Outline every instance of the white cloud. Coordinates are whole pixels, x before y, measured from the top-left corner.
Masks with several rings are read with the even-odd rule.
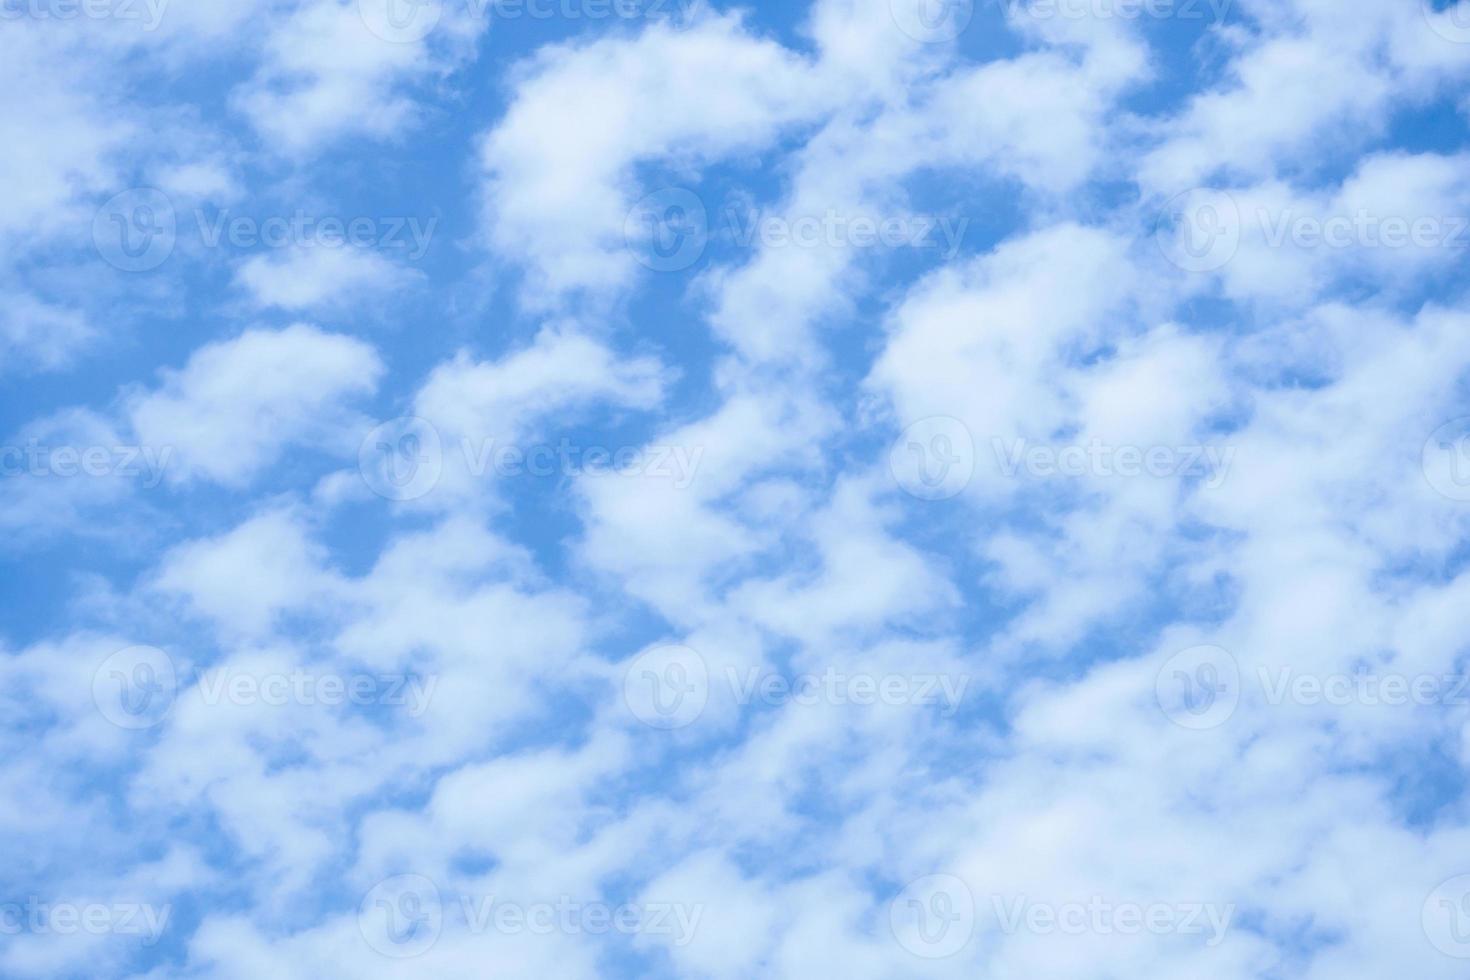
[[[0,796],[27,800],[31,819],[0,815],[19,848],[0,881],[11,894],[145,894],[191,906],[163,954],[26,937],[0,953],[6,974],[73,972],[82,957],[110,975],[432,977],[670,975],[885,978],[912,975],[1346,980],[1460,975],[1421,922],[1426,898],[1467,853],[1459,770],[1468,761],[1466,707],[1273,702],[1260,676],[1464,673],[1469,514],[1430,436],[1464,412],[1470,333],[1450,250],[1272,244],[1258,223],[1213,275],[1170,267],[1146,219],[1184,184],[1221,182],[1245,212],[1453,217],[1467,210],[1466,158],[1451,148],[1394,150],[1402,106],[1443,110],[1470,53],[1413,0],[1346,13],[1332,0],[1246,1],[1246,19],[1209,33],[1230,60],[1192,93],[1141,87],[1178,77],[1152,22],[986,9],[957,44],[924,44],[898,30],[889,0],[820,0],[788,41],[750,20],[700,11],[686,31],[640,23],[541,49],[509,73],[504,114],[477,146],[492,266],[463,289],[372,252],[298,249],[243,259],[234,282],[258,308],[332,311],[407,285],[447,315],[431,347],[393,350],[307,325],[241,330],[226,307],[201,348],[113,399],[113,375],[137,379],[133,337],[57,411],[49,378],[9,442],[168,448],[156,501],[113,472],[85,480],[21,473],[0,483],[6,532],[29,548],[58,526],[89,536],[39,568],[33,642],[0,645],[0,728],[25,749],[0,762]],[[0,210],[0,234],[49,254],[87,236],[90,199],[136,171],[184,198],[256,194],[263,169],[293,196],[317,192],[321,151],[362,135],[389,143],[420,117],[417,85],[458,93],[473,28],[452,8],[443,33],[398,47],[369,36],[353,3],[315,0],[304,5],[196,5],[148,46],[110,29],[72,35],[172,73],[233,45],[219,72],[267,152],[235,154],[222,138],[115,151],[160,114],[118,112],[70,87],[1,117],[22,138],[55,119],[59,142],[24,159],[54,166]],[[954,255],[881,254],[846,243],[722,253],[693,289],[645,279],[622,237],[628,205],[664,181],[723,188],[776,214],[907,215],[925,202],[980,226]],[[701,910],[693,937],[478,931],[461,915],[461,899],[680,902]],[[444,453],[441,483],[415,507],[383,507],[354,468],[381,378],[390,411],[428,419]],[[590,433],[684,456],[686,474],[567,472],[530,487],[491,479],[479,454]],[[0,318],[7,359],[63,367],[99,327],[94,296],[58,299],[76,275],[15,276],[22,303]],[[999,913],[1020,900],[1053,908],[1107,902],[1206,904],[1230,923],[1219,937],[1006,929]],[[434,682],[421,713],[393,705],[221,703],[209,683],[228,674],[334,673]],[[1004,446],[1215,447],[1231,453],[1223,479],[1006,468]],[[377,881],[406,872],[433,878],[446,904],[439,941],[407,966],[371,948],[356,907]],[[97,700],[97,666],[136,642],[166,647],[181,677],[170,712],[153,730],[125,733]],[[951,958],[923,962],[894,934],[892,898],[932,874],[959,876],[976,902],[972,936]],[[889,469],[891,440],[910,423],[938,415],[968,430],[976,476],[950,500],[917,499]],[[940,677],[965,692],[959,705],[741,697],[730,677],[825,677],[827,671],[874,678]],[[1238,700],[1220,725],[1186,728],[1167,698],[1179,650],[1221,646],[1238,669]],[[641,652],[677,642],[705,668],[666,674],[703,707],[684,728],[655,728],[628,702]],[[561,309],[587,293],[598,316],[527,325],[526,307]],[[56,64],[27,20],[13,45],[27,71]],[[466,295],[527,272],[521,303]],[[1220,698],[1217,674],[1181,672]],[[215,298],[185,269],[185,295]],[[134,279],[138,296],[172,279]]]
[[[289,157],[307,156],[340,139],[357,136],[381,139],[393,137],[419,118],[420,107],[406,90],[411,84],[424,82],[452,62],[430,42],[450,38],[457,46],[467,41],[467,22],[450,16],[432,38],[401,42],[386,40],[371,31],[357,1],[308,0],[282,19],[273,19],[265,41],[261,66],[253,80],[235,92],[235,103],[261,135],[270,151]],[[451,11],[465,9],[456,5],[444,4]]]
[[[55,369],[67,363],[76,352],[96,336],[96,332],[81,311],[44,302],[32,295],[21,293],[8,295],[0,304],[0,371],[13,371],[18,367],[38,367],[42,369]]]
[[[220,537],[181,545],[165,556],[154,586],[160,590],[185,596],[194,610],[213,618],[228,629],[252,636],[268,632],[278,615],[330,600],[335,580],[321,568],[322,550],[308,541],[301,526],[287,512],[275,511],[256,517]]]
[[[424,501],[433,505],[474,500],[496,500],[496,463],[507,450],[527,457],[535,448],[557,441],[547,437],[573,420],[605,407],[642,411],[660,406],[672,374],[653,357],[622,357],[599,340],[570,328],[545,327],[529,345],[491,361],[476,361],[463,351],[434,370],[414,398],[413,413],[431,425],[441,444],[444,469],[435,489]]]
[[[528,266],[533,281],[524,296],[531,305],[549,304],[564,292],[612,290],[631,281],[639,267],[625,240],[625,221],[637,195],[632,170],[637,163],[669,156],[690,167],[734,153],[756,150],[774,138],[782,127],[811,115],[819,103],[803,60],[780,46],[747,34],[735,17],[705,17],[684,31],[654,25],[630,40],[604,39],[582,47],[548,49],[520,70],[516,96],[504,118],[484,139],[481,158],[487,173],[488,239],[496,251]]]
[[[402,266],[374,251],[349,246],[335,247],[318,245],[294,247],[277,253],[257,255],[241,262],[236,279],[249,293],[256,306],[298,311],[367,304],[375,297],[396,292],[421,281],[422,273]]]
[[[374,350],[362,341],[299,324],[276,331],[253,329],[232,340],[210,344],[195,352],[181,370],[164,372],[162,385],[154,391],[137,393],[128,399],[126,411],[142,445],[173,448],[178,466],[168,474],[175,481],[205,479],[237,486],[246,484],[261,468],[274,462],[289,445],[302,443],[348,450],[343,437],[353,419],[343,404],[351,398],[373,392],[383,367]]]

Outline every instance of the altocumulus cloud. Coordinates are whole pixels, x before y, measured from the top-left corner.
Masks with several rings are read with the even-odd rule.
[[[24,978],[750,977],[1457,978],[1470,962],[1470,548],[1470,182],[1470,2],[1459,0],[988,3],[893,0],[774,2],[311,0],[224,4],[0,2],[0,178],[0,524],[8,538],[0,659],[1,788],[0,975]]]

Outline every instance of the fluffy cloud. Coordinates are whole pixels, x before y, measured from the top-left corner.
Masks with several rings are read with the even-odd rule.
[[[0,44],[27,78],[64,65],[107,66],[121,81],[102,94],[66,80],[0,111],[0,129],[21,154],[0,237],[28,250],[3,271],[5,381],[27,391],[6,404],[0,523],[27,565],[0,647],[0,728],[20,749],[0,763],[0,793],[28,804],[0,821],[17,854],[0,875],[5,894],[173,910],[158,943],[135,932],[66,936],[30,923],[0,950],[6,976],[383,977],[815,976],[1352,978],[1460,976],[1470,722],[1464,699],[1470,347],[1463,279],[1465,11],[1398,1],[1348,15],[1326,0],[1163,8],[1074,3],[985,5],[819,0],[797,12],[509,16],[504,5],[406,4],[387,22],[374,2],[306,1],[168,11],[151,30],[22,16]],[[97,198],[145,180],[180,200],[297,201],[343,213],[436,213],[454,242],[421,269],[380,250],[296,247],[211,265],[184,249],[159,271],[105,269],[87,249]],[[696,259],[651,269],[645,235],[694,199],[707,213]],[[954,234],[940,249],[861,236],[855,227],[922,222]],[[835,217],[842,232],[803,241],[770,232]],[[116,453],[157,452],[140,479]]]
[[[166,371],[157,390],[140,392],[128,399],[126,413],[142,444],[175,449],[178,467],[169,473],[174,480],[207,479],[237,485],[244,483],[293,443],[340,446],[341,433],[352,418],[343,402],[373,390],[383,369],[376,352],[364,342],[299,324],[279,330],[249,330],[235,339],[205,346],[193,354],[181,370]]]

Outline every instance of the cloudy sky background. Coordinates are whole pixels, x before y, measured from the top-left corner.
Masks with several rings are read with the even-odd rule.
[[[835,0],[731,6],[674,0],[2,0],[0,19],[0,526],[4,531],[0,794],[0,973],[7,977],[281,978],[688,977],[1455,978],[1470,959],[1470,633],[1470,6],[1417,0]]]

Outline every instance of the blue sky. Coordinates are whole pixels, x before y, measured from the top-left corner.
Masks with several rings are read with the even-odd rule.
[[[1470,2],[1297,0],[841,0],[736,6],[672,0],[0,0],[0,179],[0,528],[0,696],[13,750],[0,765],[0,977],[579,977],[1456,978],[1470,957],[1470,684],[1466,684],[1470,514]]]

